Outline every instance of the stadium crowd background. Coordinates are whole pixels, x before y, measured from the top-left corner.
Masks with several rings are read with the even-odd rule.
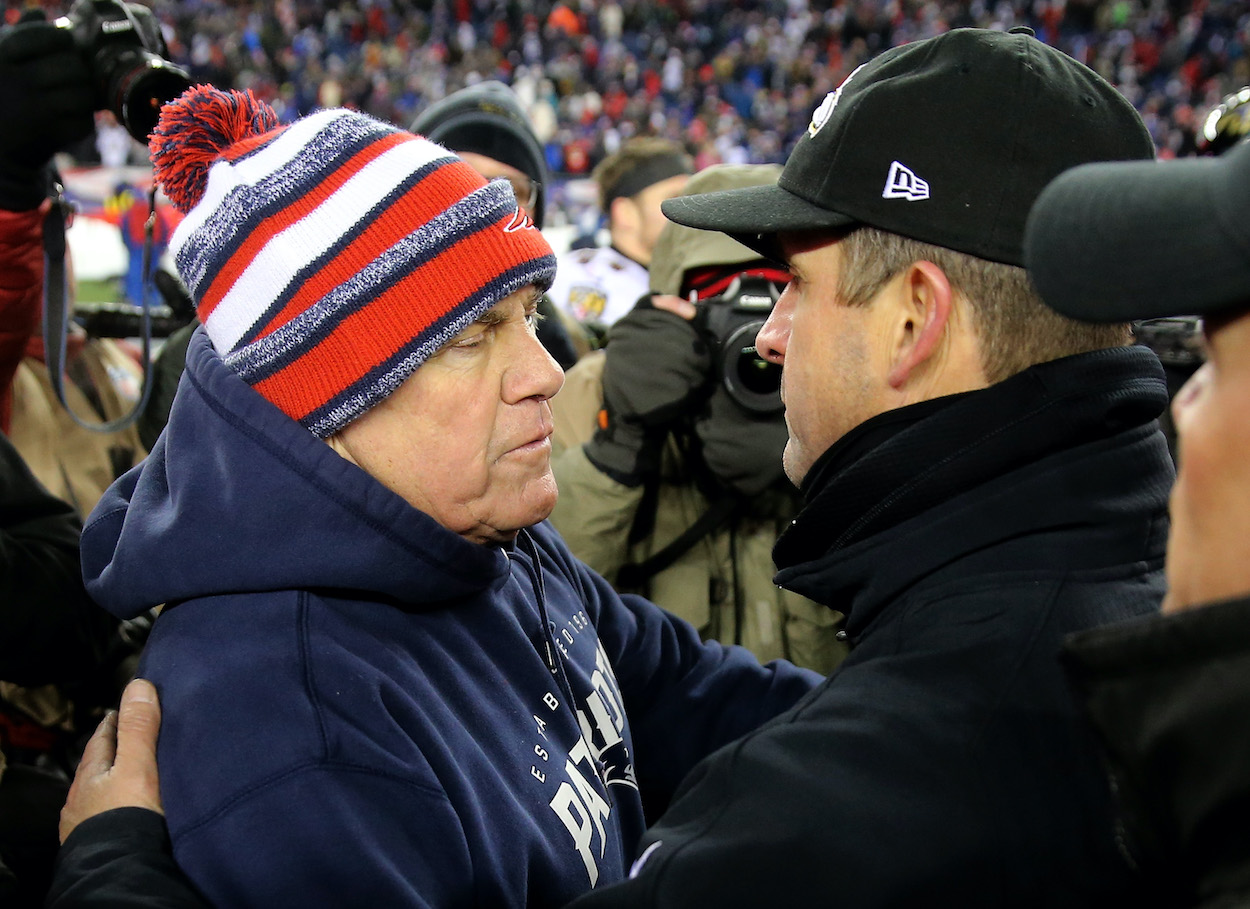
[[[889,47],[969,24],[1003,29],[1027,24],[1044,40],[1096,69],[1128,97],[1145,117],[1162,158],[1193,154],[1197,121],[1227,93],[1250,82],[1250,3],[1227,0],[1007,0],[970,2],[886,0],[728,2],[724,0],[579,0],[508,2],[489,0],[407,0],[232,2],[221,0],[153,1],[148,4],[163,24],[171,58],[188,69],[194,79],[223,87],[250,88],[288,120],[321,106],[350,106],[406,127],[420,109],[468,83],[495,78],[513,86],[528,110],[554,176],[547,219],[551,227],[596,217],[583,177],[630,134],[657,134],[684,141],[700,167],[719,162],[783,162],[820,99],[861,62]],[[64,4],[44,2],[50,16],[64,13]],[[14,19],[26,4],[8,4],[7,16]],[[94,149],[83,147],[79,157],[89,162]]]

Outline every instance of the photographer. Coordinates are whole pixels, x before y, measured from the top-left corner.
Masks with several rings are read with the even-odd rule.
[[[69,294],[56,291],[72,285],[71,262],[64,260],[64,281],[55,255],[46,267],[46,220],[53,209],[58,179],[52,160],[54,153],[90,135],[104,92],[100,90],[100,56],[89,60],[80,35],[86,6],[77,5],[63,28],[47,21],[37,9],[0,33],[0,117],[22,127],[6,129],[0,137],[0,429],[4,434],[4,557],[8,595],[2,598],[5,660],[0,661],[0,752],[8,765],[0,785],[0,847],[23,890],[4,905],[41,905],[55,849],[56,820],[81,743],[107,705],[114,704],[142,640],[143,622],[125,628],[89,601],[83,591],[78,560],[78,523],[113,480],[146,455],[133,426],[110,434],[92,432],[75,422],[58,398],[46,360],[42,333],[44,285],[49,280],[53,305],[64,305]],[[128,412],[138,398],[143,373],[133,354],[121,344],[70,328],[62,377],[66,405],[86,420],[110,420]],[[126,52],[112,47],[105,60],[123,59]]]
[[[73,295],[72,262],[56,252],[63,245],[64,224],[53,154],[91,134],[96,110],[110,108],[133,135],[143,138],[154,123],[159,101],[177,94],[186,83],[186,75],[163,59],[164,43],[151,12],[137,5],[80,0],[56,23],[47,22],[40,10],[28,11],[20,22],[0,35],[0,115],[24,128],[6,131],[0,142],[0,241],[6,253],[0,267],[0,424],[35,473],[53,494],[73,504],[81,516],[87,514],[110,483],[144,457],[147,451],[133,425],[110,432],[93,432],[81,423],[112,422],[131,412],[142,394],[143,368],[134,351],[110,337],[93,337],[71,321],[63,341],[57,337],[55,320],[48,334],[52,349],[45,350],[40,304],[46,296],[49,307],[70,306]],[[63,373],[52,367],[64,350]]]
[[[567,449],[554,460],[561,495],[551,519],[577,555],[623,590],[641,593],[693,624],[704,638],[745,645],[764,662],[781,656],[827,674],[846,652],[837,636],[838,614],[773,585],[772,545],[796,509],[797,493],[783,475],[780,456],[787,437],[777,384],[779,373],[741,349],[750,345],[787,276],[735,240],[669,223],[659,238],[650,267],[651,294],[612,327],[607,348],[584,359],[569,372],[565,388],[554,403],[558,443]],[[780,167],[718,165],[692,176],[687,193],[776,182]]]

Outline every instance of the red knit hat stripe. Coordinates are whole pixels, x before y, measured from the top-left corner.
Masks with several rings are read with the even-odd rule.
[[[273,234],[210,314],[201,317],[214,339],[228,351],[252,343],[257,330],[283,309],[290,296],[299,293],[306,282],[321,291],[314,297],[305,297],[308,306],[367,267],[368,261],[350,263],[350,270],[332,267],[335,254],[392,205],[394,199],[432,170],[456,164],[466,192],[483,185],[481,177],[441,147],[412,138],[394,145],[367,165],[300,220]],[[276,189],[304,174],[284,175]],[[424,212],[412,212],[411,232]],[[256,227],[261,234],[268,234],[263,225]],[[302,169],[316,166],[304,162]],[[335,170],[329,162],[324,169]],[[281,206],[261,206],[277,210]]]
[[[422,364],[460,333],[451,330],[452,326],[468,326],[473,320],[457,314],[481,311],[484,304],[491,304],[527,287],[547,286],[547,280],[536,280],[536,271],[552,277],[555,269],[555,258],[553,254],[542,259],[531,260],[501,275],[480,290],[424,336],[414,339],[352,386],[347,387],[298,421],[316,435],[326,437],[353,420],[393,392]]]
[[[466,237],[492,228],[504,217],[515,217],[518,211],[515,197],[506,181],[495,181],[472,192],[426,223],[421,225],[310,305],[302,312],[266,336],[232,350],[225,358],[244,380],[254,385],[281,370],[331,333],[337,324],[372,302],[382,290],[406,279],[408,275]],[[440,284],[436,282],[422,294],[421,299],[441,300],[447,307],[454,307],[458,301],[440,297]],[[535,261],[531,276],[532,283],[549,283],[551,275],[546,273],[547,263]],[[454,167],[467,169],[463,162],[455,161]],[[214,327],[211,321],[208,326],[211,335]]]
[[[266,212],[264,230],[255,230],[246,236],[224,266],[202,292],[198,308],[201,319],[208,317],[224,295],[232,287],[266,243],[286,228],[304,218],[367,165],[392,147],[410,139],[407,135],[397,132],[370,143],[336,168],[327,172],[321,182],[310,185],[304,194],[286,200],[286,207],[276,212]]]
[[[550,247],[535,228],[505,235],[506,220],[465,238],[418,268],[347,318],[300,357],[280,371],[253,385],[259,392],[292,417],[300,421],[340,391],[355,384],[418,338],[433,343],[431,353],[479,316],[485,309],[445,326],[438,324],[458,309],[447,305],[447,300],[468,301],[502,274],[551,253]]]
[[[455,204],[482,184],[478,175],[461,167],[447,167],[458,160],[449,157],[432,171],[418,175],[416,182],[395,198],[389,200],[377,211],[375,220],[365,223],[360,232],[341,247],[332,251],[332,258],[317,260],[315,272],[300,281],[289,299],[276,314],[266,320],[252,338],[264,338],[311,305],[412,232],[414,227],[427,222]]]

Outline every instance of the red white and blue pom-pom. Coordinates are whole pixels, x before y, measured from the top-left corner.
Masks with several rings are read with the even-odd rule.
[[[269,105],[255,97],[251,91],[220,90],[209,85],[196,85],[162,107],[157,125],[148,139],[155,179],[176,209],[186,214],[199,202],[205,191],[209,169],[230,147],[243,140],[262,135],[281,125],[276,113]]]

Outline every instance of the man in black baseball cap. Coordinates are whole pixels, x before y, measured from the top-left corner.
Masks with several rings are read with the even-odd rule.
[[[1158,610],[1171,460],[1155,419],[1167,403],[1163,374],[1152,352],[1131,346],[1128,324],[1090,325],[1057,315],[1039,300],[1023,267],[1023,236],[1029,208],[1052,177],[1086,161],[1152,159],[1153,145],[1134,108],[1097,74],[1024,32],[967,29],[888,50],[851,73],[820,105],[776,184],[670,199],[662,210],[677,223],[724,232],[788,267],[792,277],[756,342],[760,355],[781,366],[787,428],[785,470],[804,495],[803,509],[775,546],[776,583],[846,613],[850,655],[821,688],[792,711],[700,764],[644,839],[633,879],[578,899],[576,906],[1109,906],[1145,901],[1117,847],[1112,800],[1097,750],[1063,675],[1058,654],[1067,633]]]
[[[1141,866],[1176,905],[1243,905],[1250,897],[1250,831],[1243,821],[1250,806],[1250,487],[1250,189],[1250,145],[1243,141],[1218,157],[1161,162],[1086,165],[1064,174],[1042,193],[1028,223],[1025,257],[1045,301],[1067,316],[1099,322],[1201,315],[1208,356],[1171,405],[1180,447],[1179,471],[1172,493],[1165,616],[1086,632],[1068,644],[1068,662],[1109,756],[1126,827],[1126,842]]]

